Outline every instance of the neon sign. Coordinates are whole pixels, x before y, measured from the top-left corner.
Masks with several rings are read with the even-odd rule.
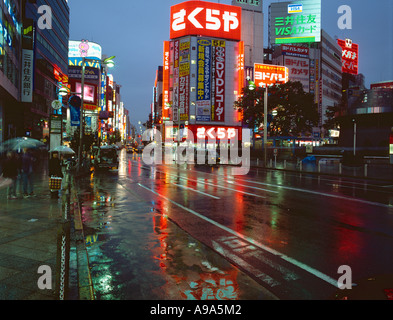
[[[287,67],[281,66],[258,64],[256,62],[254,69],[254,81],[257,86],[263,87],[288,82],[289,78],[289,71]]]
[[[201,139],[206,140],[204,139],[215,140],[224,140],[237,139],[235,140],[241,139],[242,128],[240,127],[215,126],[203,126],[191,125],[187,128],[193,132],[197,139]]]
[[[200,1],[189,1],[171,7],[170,36],[171,39],[182,37],[188,35],[197,35],[236,40],[241,40],[241,7],[220,4]]]

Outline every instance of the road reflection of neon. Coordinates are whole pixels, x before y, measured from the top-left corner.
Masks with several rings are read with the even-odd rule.
[[[183,262],[183,258],[193,253],[192,250],[200,253],[203,249],[194,242],[184,243],[181,246],[177,245],[175,250],[171,245],[178,240],[177,237],[171,237],[168,231],[168,219],[166,215],[155,215],[153,218],[153,229],[160,243],[161,253],[153,257],[158,260],[161,270],[173,279],[180,289],[182,297],[187,300],[234,300],[238,299],[237,269],[225,270],[221,270],[213,266],[207,261],[202,261],[200,266],[193,265],[193,270],[191,273],[188,266]],[[195,271],[199,270],[199,279],[196,279]],[[189,278],[191,274],[192,280]]]

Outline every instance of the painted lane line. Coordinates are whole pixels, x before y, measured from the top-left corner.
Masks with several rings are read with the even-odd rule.
[[[170,176],[176,177],[176,178],[187,181],[191,181],[208,185],[216,187],[233,191],[244,194],[248,195],[265,199],[266,197],[251,193],[245,192],[246,191],[241,191],[227,187],[210,183],[205,181],[201,181],[187,178],[183,178],[177,175],[175,175],[163,172],[164,173]],[[161,172],[163,171],[158,171]]]
[[[180,188],[190,190],[204,195],[210,197],[214,199],[220,200],[220,198],[198,190],[184,186],[173,183],[172,184]]]
[[[276,191],[265,189],[260,188],[252,186],[239,184],[238,182],[234,182],[229,180],[226,180],[227,183],[234,184],[237,186],[240,186],[253,189],[264,191],[272,193],[278,193],[280,192]]]
[[[392,205],[388,205],[380,203],[354,198],[343,196],[326,193],[315,191],[293,187],[278,185],[247,180],[247,182],[278,188],[307,193],[323,196],[349,201],[357,202],[365,204],[374,206],[378,206],[392,209],[393,207]]]
[[[261,280],[262,281],[271,287],[274,287],[280,285],[280,282],[277,281],[273,279],[273,278],[257,269],[238,256],[231,253],[227,250],[226,250],[217,243],[214,241],[212,241],[213,247],[216,251],[225,257],[233,261],[234,263]]]
[[[336,280],[321,272],[303,263],[296,260],[260,243],[249,237],[243,235],[229,228],[224,226],[209,218],[200,214],[195,211],[184,206],[164,196],[145,186],[138,183],[139,186],[161,197],[184,210],[189,212],[194,215],[214,225],[219,228],[244,240],[258,247],[263,250],[272,254],[286,261],[299,268],[304,270],[337,288],[340,288],[343,284],[338,283]]]

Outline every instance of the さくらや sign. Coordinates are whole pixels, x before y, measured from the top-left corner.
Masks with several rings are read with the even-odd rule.
[[[241,40],[241,7],[201,1],[189,1],[171,7],[170,38],[173,39],[189,35],[198,35],[217,38],[235,40]]]

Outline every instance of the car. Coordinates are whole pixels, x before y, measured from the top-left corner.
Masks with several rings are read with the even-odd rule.
[[[95,169],[100,169],[117,170],[119,167],[119,161],[117,151],[117,149],[112,146],[102,146],[96,149],[95,150],[94,157],[93,161]]]
[[[134,152],[134,149],[132,145],[128,144],[127,146],[126,144],[126,151],[127,153],[131,153]]]

